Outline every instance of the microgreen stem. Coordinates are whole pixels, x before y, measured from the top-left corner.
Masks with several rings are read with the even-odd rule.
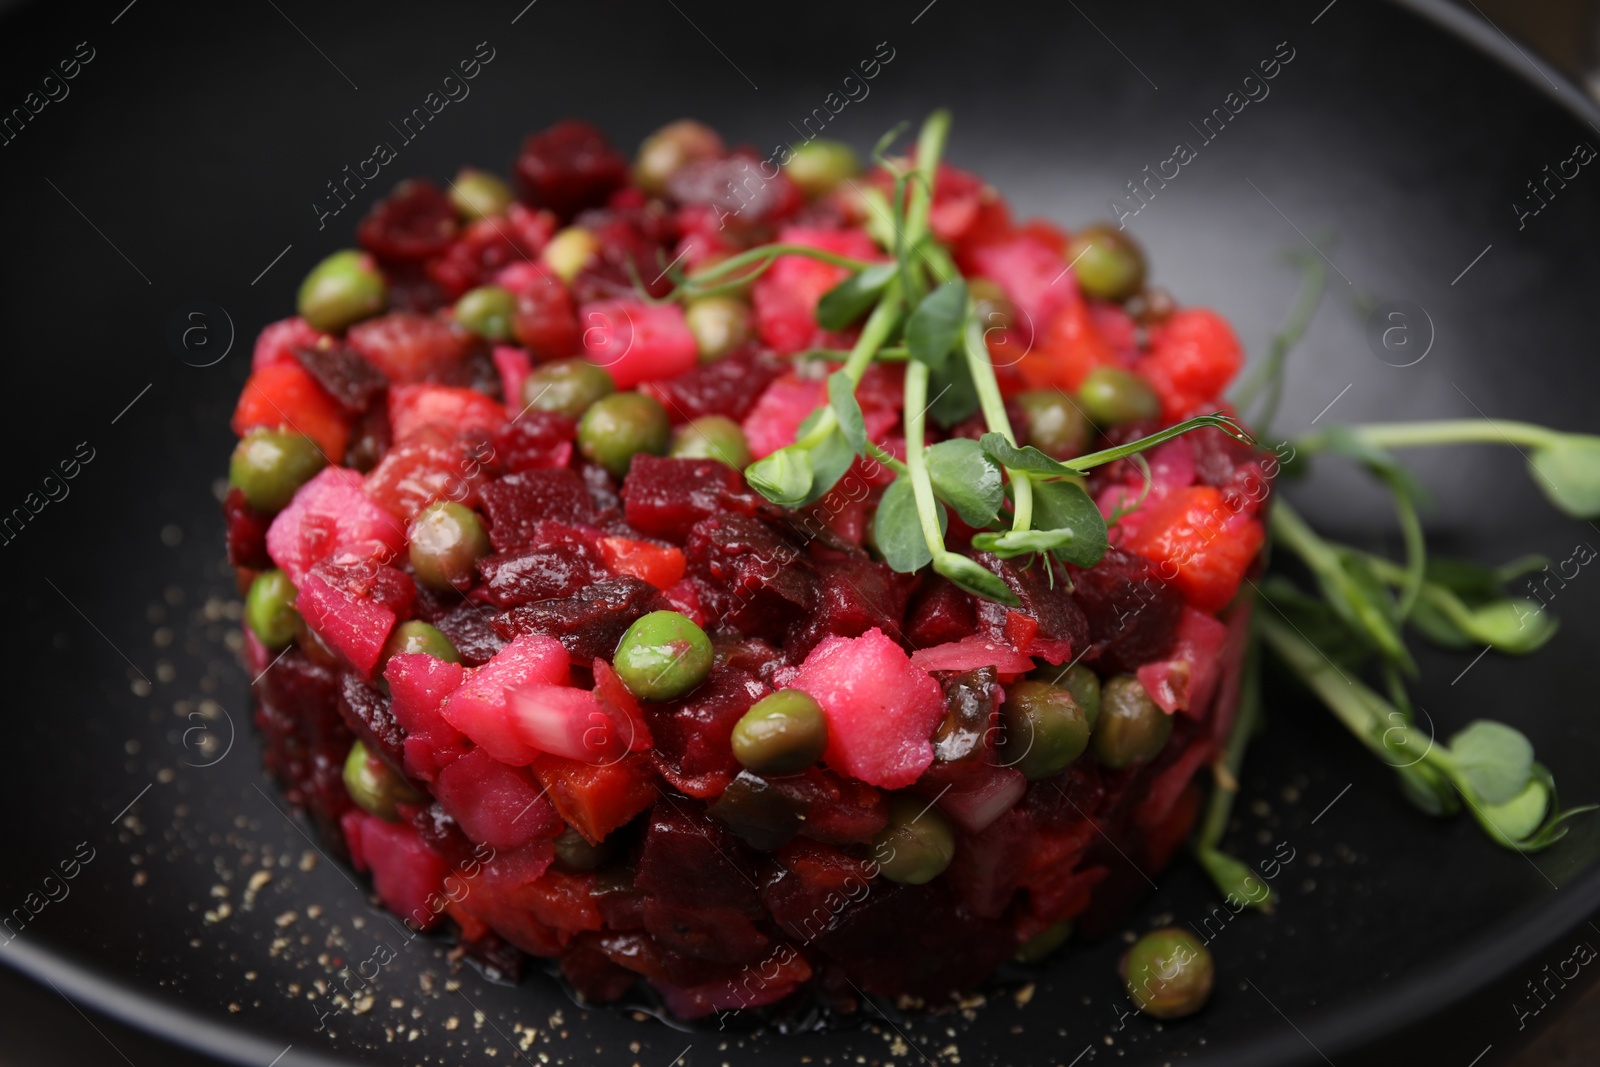
[[[874,460],[888,467],[898,474],[908,474],[908,466],[897,457],[868,440],[866,444],[867,455]]]
[[[1219,772],[1197,840],[1197,848],[1207,849],[1219,846],[1226,831],[1245,751],[1256,730],[1260,715],[1260,638],[1253,631],[1248,645],[1235,717],[1223,751],[1217,761]]]
[[[855,271],[870,267],[871,263],[809,246],[789,243],[771,243],[748,250],[714,264],[690,275],[679,288],[682,295],[703,296],[702,284],[723,278],[748,266],[759,265],[763,268],[782,255],[799,255]],[[742,285],[750,279],[740,277],[733,285]]]
[[[1250,422],[1262,435],[1267,432],[1275,415],[1281,393],[1284,367],[1288,355],[1304,335],[1320,303],[1325,286],[1326,270],[1321,258],[1307,257],[1302,261],[1305,273],[1300,291],[1282,327],[1272,338],[1267,355],[1235,392],[1234,402],[1237,409],[1243,411],[1253,404],[1264,388],[1267,392],[1261,410]]]
[[[914,361],[907,365],[905,384],[907,458],[905,463],[913,490],[919,522],[930,552],[936,560],[946,552],[930,475],[925,462],[924,443],[928,384],[930,372],[926,364]]]
[[[886,288],[883,296],[866,321],[856,343],[845,360],[842,370],[854,384],[858,384],[877,351],[892,331],[899,317],[902,303],[898,281],[891,281]],[[820,444],[837,425],[836,416],[831,407],[824,407],[820,418],[808,434],[796,443],[799,447],[810,448]]]
[[[1371,423],[1346,427],[1347,431],[1367,444],[1380,448],[1399,448],[1472,443],[1509,444],[1534,448],[1546,447],[1556,443],[1564,436],[1560,431],[1524,422],[1479,418],[1391,423]],[[1320,433],[1310,435],[1295,443],[1298,448],[1314,452],[1328,444],[1326,436]]]
[[[916,152],[916,167],[910,185],[903,238],[908,249],[914,249],[928,232],[928,221],[937,169],[950,128],[951,116],[947,110],[937,109],[928,116],[919,134]]]

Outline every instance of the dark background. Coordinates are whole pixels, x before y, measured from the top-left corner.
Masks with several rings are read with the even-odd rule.
[[[88,433],[103,455],[75,484],[75,497],[47,509],[18,545],[7,547],[23,597],[20,619],[34,631],[16,641],[43,669],[70,672],[93,663],[94,681],[109,705],[124,700],[144,674],[159,688],[169,684],[153,665],[171,658],[181,686],[193,682],[192,695],[238,692],[242,680],[224,664],[216,642],[189,657],[163,655],[160,631],[205,609],[200,601],[215,596],[217,609],[200,630],[226,631],[226,576],[214,565],[216,524],[206,479],[221,470],[227,444],[222,425],[243,374],[243,354],[258,325],[286,313],[296,280],[321,253],[346,241],[364,203],[329,222],[329,233],[317,233],[306,204],[340,165],[360,158],[381,118],[430,88],[433,68],[469,53],[479,23],[504,36],[504,4],[485,14],[441,9],[413,19],[402,49],[382,55],[365,54],[352,42],[350,8],[325,17],[309,5],[254,4],[225,12],[155,0],[114,0],[67,10],[13,13],[0,44],[0,87],[12,101],[31,87],[32,72],[70,53],[73,42],[87,37],[103,51],[74,83],[74,96],[47,109],[21,142],[0,151],[0,173],[11,196],[8,232],[27,257],[10,268],[31,271],[27,285],[7,286],[0,298],[13,365],[13,423],[28,427],[27,441],[13,446],[14,463],[0,477],[7,501],[17,499]],[[813,14],[723,4],[715,24],[723,44],[736,39],[737,68],[687,34],[671,6],[616,7],[617,34],[663,32],[682,48],[676,62],[650,65],[645,78],[599,18],[586,21],[583,36],[539,37],[563,17],[554,0],[544,0],[527,15],[529,38],[508,38],[502,62],[536,63],[542,53],[563,75],[539,87],[547,95],[535,104],[498,97],[481,107],[469,103],[444,116],[451,130],[438,140],[419,139],[383,176],[384,183],[415,172],[443,177],[464,161],[503,169],[516,143],[507,138],[494,111],[526,107],[525,129],[565,113],[605,114],[618,143],[629,145],[665,118],[651,100],[652,78],[667,91],[683,84],[702,85],[706,117],[716,119],[723,97],[745,92],[746,71],[766,82],[765,71],[802,72],[810,78],[803,91],[782,98],[799,114],[822,82],[791,43],[782,19]],[[1235,227],[1260,225],[1262,204],[1253,203],[1250,213],[1232,211],[1203,178],[1154,207],[1134,228],[1151,246],[1159,275],[1189,301],[1222,307],[1234,316],[1254,353],[1294,291],[1285,275],[1259,301],[1235,291],[1235,279],[1251,272],[1244,251],[1232,248]],[[0,968],[0,1063],[200,1063],[90,1010]],[[1029,146],[1017,144],[1013,130],[970,125],[958,126],[956,161],[984,168],[1027,210],[1061,209],[1065,222],[1102,213],[1104,179],[1145,162],[1139,152],[1089,130],[1084,157],[1072,159],[1076,182],[1062,195],[1027,167]],[[186,949],[172,930],[142,929],[146,911],[130,907],[120,923],[136,927],[107,935],[106,910],[168,890],[147,888],[119,865],[116,888],[103,892],[85,885],[76,907],[101,910],[97,916],[47,915],[50,933],[72,941],[59,926],[92,925],[102,945],[131,946],[185,977],[180,993],[198,1002],[228,1002],[223,974],[232,964],[213,962],[230,951],[198,938]],[[1234,843],[1248,849],[1256,834],[1280,827],[1275,809],[1290,788],[1332,797],[1342,779],[1301,777],[1301,768],[1317,768],[1354,747],[1321,719],[1297,740],[1308,751],[1288,752],[1281,730],[1263,746],[1246,795],[1272,814],[1256,815],[1247,804]],[[83,793],[64,798],[42,786],[30,801],[15,792],[6,794],[24,821],[16,854],[35,858],[64,839],[52,833],[29,837],[36,805],[107,818],[138,790],[155,745],[171,742],[190,721],[153,717],[144,750],[125,750],[127,773],[72,785]],[[1479,0],[1480,13],[1581,80],[1594,56],[1595,26],[1593,5],[1568,2],[1490,4]],[[1417,1017],[1405,1037],[1337,1062],[1436,1062],[1446,1035],[1477,1033],[1506,1012],[1525,974],[1519,969],[1440,1018]],[[154,339],[164,335],[173,310],[198,294],[224,298],[242,338],[203,391],[192,388],[194,369],[183,366]],[[1321,112],[1332,137],[1370,121],[1385,124],[1386,145],[1427,144],[1437,133],[1428,124],[1450,104],[1419,75],[1404,99],[1353,104],[1330,93]],[[1455,191],[1432,198],[1426,185],[1439,175],[1419,164],[1412,186],[1399,185],[1433,238],[1447,232],[1457,244],[1435,257],[1451,264],[1446,278],[1478,250],[1478,231],[1505,220],[1498,198],[1478,216],[1475,199]],[[1594,1062],[1600,995],[1571,988],[1532,1024],[1541,1036],[1515,1061],[1519,1066]],[[916,76],[924,87],[911,93],[884,78],[883,87],[908,113],[951,97],[993,107],[999,94],[982,70],[953,65],[940,72],[922,61]],[[1368,233],[1347,237],[1351,258],[1371,276],[1407,283],[1438,250],[1413,250],[1409,233]],[[29,698],[9,710],[25,724],[12,748],[22,775],[31,766],[56,767],[47,747],[63,744],[58,720],[77,723],[73,710]],[[159,824],[145,852],[205,858],[232,845],[228,813],[198,811],[163,835]],[[1108,69],[1120,88],[1109,96],[1112,113],[1095,100],[1074,102],[1067,117],[1039,115],[1040,127],[1060,129],[1071,123],[1139,126],[1143,106],[1124,89],[1143,86],[1114,56]],[[305,848],[252,791],[258,779],[253,750],[242,750],[212,772],[229,775],[234,800],[262,814],[249,832],[277,838],[297,855]],[[1467,385],[1480,398],[1532,418],[1539,414],[1538,396],[1552,388],[1551,381],[1528,382],[1502,368],[1479,368],[1482,387]],[[1487,191],[1493,182],[1470,177],[1491,157],[1536,158],[1537,146],[1458,136],[1456,169],[1471,192]],[[1397,417],[1412,413],[1414,378],[1398,389],[1367,380],[1345,403],[1364,416]],[[1293,421],[1299,428],[1345,380],[1342,370],[1311,366],[1288,399],[1310,407]],[[113,717],[89,717],[69,743],[87,752],[115,751],[129,734]],[[1344,876],[1327,875],[1321,894],[1344,893],[1352,909],[1375,892],[1365,860],[1353,853]],[[1165,20],[1161,5],[1149,5],[1142,14],[1114,13],[1115,4],[1083,5],[1120,41],[1137,40],[1141,19]],[[1381,775],[1370,769],[1345,804],[1350,815],[1375,820],[1387,814]],[[1563,259],[1533,264],[1498,235],[1496,253],[1522,257],[1509,275],[1531,292],[1548,292],[1558,280],[1541,280],[1540,270],[1557,271]],[[1300,965],[1307,971],[1344,969],[1346,989],[1357,990],[1388,975],[1352,973],[1324,941]],[[1520,530],[1512,514],[1499,512],[1484,519],[1487,540],[1542,548],[1548,545]],[[951,23],[1003,16],[966,0],[942,0],[933,11],[949,36]],[[1409,903],[1423,924],[1429,912],[1453,913],[1452,886],[1432,884]],[[858,23],[829,10],[840,38],[871,44],[880,12],[861,11]],[[740,135],[766,135],[771,114],[733,108],[733,130]],[[1197,76],[1175,90],[1201,99],[1222,94],[1229,78]],[[1489,661],[1479,668],[1485,685],[1515,693],[1515,669]],[[1337,332],[1324,311],[1323,349],[1360,347],[1359,331]],[[1267,158],[1292,132],[1260,127],[1249,145]],[[1179,902],[1200,893],[1193,870],[1179,870],[1166,881]],[[1423,830],[1434,839],[1454,838],[1461,849],[1482,847],[1469,826]],[[1297,950],[1289,908],[1272,944],[1277,958]],[[1500,103],[1508,113],[1535,106],[1539,91],[1521,85]],[[1556,339],[1535,321],[1533,338],[1501,336],[1513,358],[1528,358],[1509,342],[1525,339],[1533,350]],[[884,117],[876,113],[856,121],[847,134],[858,142],[870,141]],[[1573,637],[1596,602],[1582,589],[1571,603]],[[1537,736],[1541,753],[1552,762],[1562,758],[1566,734]],[[243,85],[232,75],[239,56],[273,56],[271,63],[252,62],[252,79]],[[1431,484],[1450,484],[1453,471],[1438,460],[1427,460],[1422,468]],[[1315,516],[1337,532],[1348,519],[1337,499]],[[1389,867],[1421,881],[1429,874],[1415,858],[1399,857]],[[1319,804],[1304,813],[1286,812],[1287,835],[1311,833],[1306,823]],[[1488,1063],[1502,1062],[1520,1035],[1502,1038],[1500,1025]],[[1447,498],[1441,525],[1462,525],[1464,504]],[[115,591],[95,584],[120,582],[139,591],[111,610]],[[1328,14],[1330,31],[1339,33],[1335,19],[1376,5],[1340,0],[1346,11]],[[1223,244],[1216,266],[1184,242]],[[1099,40],[1077,23],[1076,49],[1101,48]],[[1594,218],[1593,211],[1548,219],[1552,229]],[[1493,475],[1516,480],[1516,463],[1491,459]],[[249,282],[292,240],[293,249],[255,284]],[[1503,879],[1512,861],[1498,855],[1484,865]],[[1351,78],[1363,77],[1362,56],[1352,49],[1347,63]],[[1420,389],[1437,401],[1444,379],[1423,379]],[[1583,653],[1540,661],[1565,665],[1569,678]],[[1015,48],[1034,48],[1026,25],[1018,23]],[[1278,203],[1297,218],[1310,209],[1278,195]],[[107,847],[100,872],[128,860]],[[94,553],[97,566],[74,569],[75,554]],[[1570,738],[1576,753],[1591,751],[1592,735]],[[1518,503],[1536,507],[1537,496],[1518,483]],[[1485,117],[1485,129],[1504,133],[1503,114]],[[120,33],[142,44],[132,52],[114,47]],[[1442,659],[1429,667],[1448,676],[1461,665]],[[3,880],[8,887],[32,880],[15,869]],[[342,894],[336,874],[323,869],[318,876]],[[361,17],[380,21],[385,9],[371,4]],[[486,158],[472,158],[461,146],[482,144]],[[580,61],[548,54],[550,48],[578,52]],[[1339,902],[1316,896],[1310,902],[1334,911]],[[1498,297],[1514,312],[1516,288]],[[1355,273],[1357,266],[1336,250],[1332,257]],[[1394,191],[1351,189],[1350,198]],[[220,733],[221,723],[213,717],[196,721]],[[987,62],[1005,63],[1003,51],[990,50]],[[123,771],[120,757],[96,765]],[[217,901],[194,901],[191,912],[214,906]],[[189,873],[203,885],[210,881],[204,870]],[[81,350],[84,336],[93,337],[94,352]],[[235,707],[232,719],[244,728],[243,709]],[[1264,167],[1263,184],[1271,188],[1272,167]],[[1264,1011],[1258,1025],[1280,1025]],[[194,426],[210,427],[208,435],[195,437]],[[185,935],[205,926],[197,916]],[[1294,242],[1292,231],[1270,240]],[[700,6],[678,5],[700,17]],[[1571,241],[1586,239],[1582,224]],[[1498,269],[1493,258],[1478,269]],[[1592,290],[1568,298],[1592,299]],[[173,603],[172,589],[188,599]],[[1254,37],[1240,49],[1260,47]],[[1416,818],[1402,808],[1397,818]],[[895,25],[907,21],[897,9]]]

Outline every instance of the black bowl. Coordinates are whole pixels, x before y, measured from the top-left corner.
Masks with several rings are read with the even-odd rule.
[[[1250,862],[1288,854],[1277,913],[1219,920],[1215,894],[1192,864],[1180,863],[1150,893],[1129,930],[1175,920],[1208,930],[1221,978],[1201,1016],[1165,1026],[1127,1013],[1114,971],[1121,937],[1076,948],[1034,976],[1029,1001],[1014,983],[963,1015],[870,1017],[865,1027],[796,1036],[680,1030],[618,1010],[581,1008],[540,974],[513,989],[488,983],[430,939],[406,943],[345,868],[324,858],[260,771],[245,677],[229,644],[238,616],[215,493],[231,441],[226,422],[259,327],[286,314],[303,271],[350,236],[364,207],[402,175],[449,176],[462,162],[505,169],[523,134],[568,114],[591,117],[627,146],[667,119],[694,114],[763,149],[819,129],[868,146],[883,130],[944,103],[957,115],[950,156],[993,179],[1019,210],[1075,224],[1136,206],[1128,191],[1187,141],[1196,155],[1129,219],[1164,286],[1227,314],[1259,355],[1298,285],[1284,255],[1315,245],[1332,263],[1332,292],[1293,363],[1280,421],[1295,432],[1338,419],[1495,415],[1593,429],[1590,301],[1600,282],[1595,175],[1552,186],[1536,216],[1526,187],[1600,133],[1579,92],[1482,24],[1438,3],[1353,0],[1170,5],[965,3],[811,4],[791,11],[701,0],[629,7],[513,1],[469,10],[417,3],[339,7],[113,1],[95,11],[42,4],[9,13],[1,43],[10,112],[0,182],[12,207],[5,300],[12,457],[2,475],[10,581],[22,606],[8,636],[12,826],[0,877],[1,959],[118,1018],[240,1064],[323,1062],[507,1062],[516,1055],[615,1063],[873,1062],[1242,1064],[1335,1061],[1455,1003],[1482,1005],[1425,1035],[1430,1063],[1495,1062],[1548,1000],[1577,994],[1548,984],[1600,900],[1600,833],[1588,818],[1557,848],[1529,858],[1495,849],[1466,820],[1432,821],[1406,806],[1390,775],[1297,690],[1271,689],[1267,731],[1251,752],[1230,848]],[[1481,715],[1522,727],[1573,802],[1600,799],[1600,726],[1588,695],[1600,584],[1587,570],[1555,591],[1564,632],[1532,661],[1427,655],[1418,698],[1442,736]],[[1439,499],[1428,523],[1438,545],[1491,561],[1537,551],[1561,560],[1596,531],[1546,507],[1509,448],[1418,453],[1415,467]],[[1323,527],[1366,544],[1393,544],[1384,500],[1337,461],[1289,493]],[[1410,300],[1419,364],[1368,343],[1358,306]],[[325,989],[387,942],[395,956],[372,979],[373,998],[338,1011]],[[383,140],[398,157],[335,215],[329,193]],[[443,80],[474,54],[489,57],[470,83]],[[875,79],[845,80],[876,56]]]

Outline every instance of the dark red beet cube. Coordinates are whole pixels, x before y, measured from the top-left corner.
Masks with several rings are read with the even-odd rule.
[[[339,713],[348,727],[363,743],[371,754],[383,760],[398,774],[403,775],[405,731],[394,718],[388,697],[353,673],[346,672],[340,679]]]
[[[689,575],[697,582],[708,617],[724,620],[745,634],[779,640],[791,624],[810,610],[815,602],[815,576],[802,551],[759,519],[728,513],[701,521],[692,528],[685,547]]]
[[[722,415],[742,422],[764,390],[786,369],[782,363],[753,346],[736,351],[721,359],[701,365],[675,377],[642,383],[639,390],[660,401],[674,422],[684,422],[707,415]]]
[[[624,632],[636,620],[648,612],[665,609],[670,605],[656,588],[636,578],[624,576],[593,583],[576,595],[516,607],[493,619],[494,629],[507,639],[526,634],[541,634],[556,638],[567,650],[573,662],[587,664],[598,658],[611,659]]]
[[[478,561],[477,566],[484,581],[482,588],[489,602],[502,609],[554,598],[572,596],[588,585],[610,576],[599,551],[594,545],[578,541],[549,543],[541,547],[491,555]]]
[[[489,539],[497,551],[505,553],[539,545],[539,524],[542,519],[571,524],[592,524],[599,517],[582,478],[568,469],[539,469],[513,473],[480,488],[480,499],[489,522]]]
[[[456,213],[446,194],[431,182],[424,179],[409,179],[398,184],[391,194],[376,203],[358,226],[357,239],[361,246],[383,260],[416,262],[446,252],[457,233]]]
[[[716,963],[744,964],[762,960],[771,941],[744,915],[732,908],[680,903],[654,896],[646,897],[643,912],[645,928],[662,946],[677,954]]]
[[[862,844],[868,842],[888,824],[888,809],[885,794],[864,782],[842,776],[824,767],[814,766],[799,774],[776,777],[769,780],[773,788],[804,803],[806,807],[806,820],[800,836],[832,844]]]
[[[941,577],[936,576],[926,581],[911,604],[905,628],[906,638],[913,648],[924,648],[959,640],[974,633],[977,625],[976,606],[972,596]]]
[[[722,512],[733,502],[753,509],[754,503],[740,473],[723,463],[713,460],[663,458],[642,454],[634,457],[621,493],[626,521],[642,533],[682,544],[693,524]]]
[[[524,201],[533,206],[547,208],[566,220],[586,208],[598,206],[628,180],[628,162],[595,127],[584,122],[569,119],[528,137],[514,166]]]
[[[870,882],[875,873],[872,862],[852,857],[826,844],[799,837],[779,850],[761,889],[762,901],[784,932],[801,943],[810,943],[834,925],[840,912],[863,899],[871,892]]]
[[[913,577],[896,573],[886,565],[863,557],[815,560],[813,564],[820,580],[813,609],[809,614],[791,624],[785,650],[792,662],[799,662],[827,636],[856,637],[875,627],[897,639],[902,637],[901,622],[905,613]]]
[[[564,466],[571,454],[576,422],[558,413],[529,410],[496,431],[492,439],[492,445],[501,468],[507,474],[530,470]],[[511,408],[520,406],[520,398],[510,398]]]
[[[1037,621],[1037,636],[1048,641],[1069,643],[1072,656],[1082,649],[1089,639],[1089,627],[1083,611],[1075,601],[1060,573],[1052,579],[1042,566],[1025,567],[1022,560],[1001,560],[986,553],[977,553],[976,557],[983,565],[996,572],[1021,601],[1020,608],[1009,609],[993,601],[983,600],[977,604],[980,628],[986,635],[998,640],[1008,640],[1006,615],[1015,611]],[[1018,647],[1025,654],[1035,654],[1030,649]]]
[[[1095,568],[1087,570],[1072,569],[1072,578],[1076,588],[1075,599],[1088,620],[1090,636],[1098,650],[1094,664],[1104,673],[1129,673],[1143,664],[1162,659],[1172,647],[1184,605],[1182,593],[1160,579],[1146,559],[1113,547]]]
[[[638,974],[614,963],[589,940],[599,935],[581,933],[562,952],[559,963],[562,975],[585,1000],[596,1003],[608,1003],[622,999],[638,980]]]
[[[652,809],[636,869],[635,886],[654,896],[691,905],[732,908],[749,917],[762,914],[756,892],[755,871],[743,845],[714,820],[702,813],[697,802],[664,794]]]
[[[645,704],[645,714],[654,746],[651,756],[658,770],[677,788],[695,797],[714,798],[740,770],[732,752],[730,739],[733,727],[755,702],[770,692],[770,688],[755,676],[731,667],[715,668],[708,680],[679,701]]]
[[[327,347],[301,347],[294,350],[295,358],[317,381],[348,415],[356,415],[366,411],[378,395],[387,389],[388,379],[375,366],[354,350],[344,345],[335,344]]]
[[[494,613],[476,602],[458,601],[457,606],[434,619],[432,623],[452,641],[465,664],[469,666],[480,666],[494,656],[508,641],[493,628]]]
[[[255,570],[271,569],[273,564],[266,551],[265,536],[273,517],[256,511],[247,502],[241,489],[234,487],[229,489],[223,505],[227,533],[226,537],[230,566]]]

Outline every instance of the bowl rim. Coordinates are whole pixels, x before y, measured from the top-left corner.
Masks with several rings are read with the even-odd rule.
[[[1555,890],[1547,906],[1503,918],[1469,945],[1420,970],[1401,984],[1318,1008],[1289,1032],[1214,1042],[1202,1051],[1191,1051],[1186,1060],[1195,1067],[1278,1067],[1358,1050],[1425,1019],[1474,994],[1547,949],[1562,936],[1600,912],[1600,863],[1593,863]],[[64,996],[180,1048],[239,1065],[275,1062],[292,1048],[295,1062],[316,1067],[349,1067],[351,1059],[292,1045],[281,1049],[257,1030],[222,1023],[110,975],[94,964],[20,939],[7,945],[0,962]],[[1480,50],[1576,118],[1600,130],[1600,106],[1562,71],[1524,49],[1489,19],[1448,0],[1386,0]],[[0,15],[15,14],[18,8],[0,2]]]

